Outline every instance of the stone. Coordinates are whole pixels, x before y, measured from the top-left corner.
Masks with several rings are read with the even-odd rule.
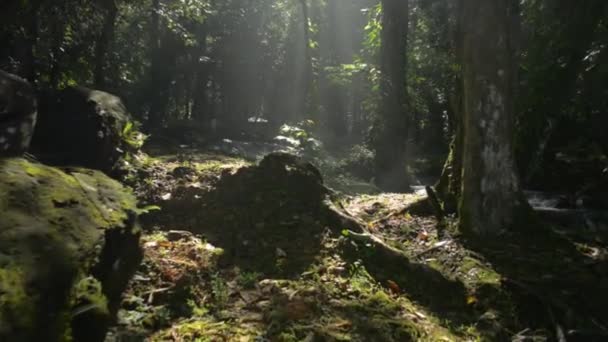
[[[0,341],[103,341],[108,327],[115,319],[121,295],[140,262],[142,257],[139,245],[139,229],[136,221],[137,215],[136,199],[127,189],[101,172],[83,169],[73,169],[68,172],[17,158],[0,158],[0,266]]]
[[[0,156],[18,156],[26,152],[30,144],[37,116],[37,103],[35,93],[32,86],[26,81],[14,75],[0,71]]]
[[[128,137],[124,133],[132,122],[131,117],[122,101],[119,97],[102,91],[79,87],[71,87],[63,90],[41,92],[39,99],[39,119],[34,134],[32,145],[32,152],[42,161],[48,164],[66,166],[78,166],[96,169],[109,173],[116,169],[117,163],[130,148]]]

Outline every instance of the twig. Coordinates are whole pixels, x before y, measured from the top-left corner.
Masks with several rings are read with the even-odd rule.
[[[430,186],[426,186],[425,189],[430,203],[434,211],[435,216],[438,222],[437,227],[437,233],[439,239],[443,238],[445,231],[446,224],[445,223],[445,214],[443,209],[434,190]]]
[[[429,253],[449,245],[455,241],[452,240],[447,240],[436,243],[433,247],[427,249],[424,251],[420,252],[413,257],[418,258]]]

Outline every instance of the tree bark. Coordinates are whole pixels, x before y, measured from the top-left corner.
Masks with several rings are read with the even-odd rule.
[[[374,129],[374,139],[376,178],[376,184],[382,188],[389,190],[404,190],[408,186],[406,162],[406,149],[408,133],[406,73],[407,67],[407,41],[409,9],[408,0],[382,0],[382,6],[383,10],[382,23],[380,60],[381,82],[380,86],[381,96],[380,120],[376,122]]]
[[[63,56],[62,47],[64,41],[66,24],[61,18],[66,15],[66,4],[51,8],[52,18],[49,30],[51,34],[51,46],[50,50],[51,54],[51,63],[49,73],[49,86],[53,89],[58,89],[62,71],[62,65],[61,61]]]
[[[96,43],[95,50],[95,60],[94,81],[95,87],[103,88],[106,82],[105,69],[107,53],[114,38],[115,25],[118,13],[118,9],[114,0],[104,0],[102,3],[104,14],[104,21],[102,31]]]
[[[161,27],[160,6],[160,0],[152,0],[150,31],[150,59],[151,63],[150,68],[150,90],[148,96],[149,98],[148,127],[153,130],[161,128],[163,126],[165,118],[165,111],[168,104],[170,76],[168,69],[170,66],[167,48],[164,44],[166,41],[163,36]]]
[[[462,70],[462,55],[463,29],[462,0],[458,0],[455,6],[456,25],[453,29],[452,36],[452,46],[448,48],[448,54],[453,55],[455,62],[459,67],[453,76],[454,80],[452,91],[449,97],[449,104],[450,108],[449,123],[452,133],[452,138],[449,155],[444,165],[440,179],[435,186],[438,195],[443,202],[444,210],[449,213],[453,213],[457,212],[458,202],[460,197],[462,180],[463,137],[464,97]]]
[[[24,28],[25,36],[23,43],[24,47],[24,54],[21,73],[27,80],[33,84],[36,82],[37,77],[37,73],[35,51],[39,36],[39,13],[42,6],[42,0],[34,0],[29,3],[28,13],[29,18]]]
[[[302,81],[303,83],[302,88],[304,92],[300,106],[302,108],[304,116],[310,114],[311,110],[310,101],[310,97],[312,93],[313,83],[313,77],[312,54],[310,46],[310,24],[309,22],[310,18],[308,5],[306,0],[300,0],[303,18],[303,30],[305,58],[305,66],[303,73]]]
[[[515,52],[516,48],[516,33],[518,10],[513,0],[464,0],[462,10],[463,38],[463,75],[464,87],[463,148],[462,196],[459,210],[462,230],[478,235],[494,235],[510,228],[516,223],[525,205],[515,167],[513,148],[514,128],[514,92],[516,76]]]

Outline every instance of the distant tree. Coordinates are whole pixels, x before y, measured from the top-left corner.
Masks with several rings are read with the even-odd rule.
[[[606,30],[601,28],[606,25],[608,14],[608,2],[603,0],[590,0],[578,3],[566,0],[532,0],[524,3],[525,29],[528,36],[523,63],[523,76],[522,89],[526,89],[519,101],[520,111],[516,149],[518,164],[526,182],[537,176],[559,123],[569,113],[580,111],[593,112],[591,108],[581,109],[573,107],[573,98],[583,93],[580,82],[587,70],[591,70],[589,63],[593,61],[593,57],[601,46],[605,46]],[[593,97],[592,93],[587,93],[583,102],[590,103]]]
[[[375,166],[376,182],[378,186],[387,189],[405,188],[407,185],[406,148],[408,136],[407,88],[406,83],[407,58],[406,54],[409,10],[408,0],[383,0],[382,4],[380,66],[380,96],[381,100],[380,109],[380,116],[375,125],[373,134],[375,155]]]
[[[104,87],[106,82],[105,66],[108,64],[107,58],[109,50],[115,34],[115,24],[118,14],[118,8],[115,0],[100,0],[99,4],[100,9],[103,13],[103,23],[101,32],[96,42],[95,50],[94,73],[94,82],[97,87]]]

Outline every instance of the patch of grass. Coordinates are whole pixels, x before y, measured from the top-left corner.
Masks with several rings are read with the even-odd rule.
[[[236,280],[238,284],[244,288],[249,289],[253,289],[263,274],[256,272],[243,272],[238,275],[238,276]]]
[[[217,309],[221,309],[225,307],[228,301],[229,297],[229,289],[225,280],[221,276],[221,275],[217,273],[212,275],[210,284],[215,306]]]
[[[492,284],[499,285],[500,283],[501,276],[495,271],[490,267],[486,265],[477,259],[467,256],[463,260],[459,266],[459,272],[467,283],[472,284]]]

